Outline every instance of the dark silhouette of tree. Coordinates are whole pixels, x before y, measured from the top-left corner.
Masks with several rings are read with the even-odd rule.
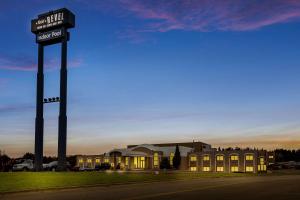
[[[300,149],[296,150],[277,149],[275,151],[275,161],[278,162],[282,162],[293,161],[300,162]]]
[[[72,166],[72,168],[76,166],[76,161],[77,163],[76,158],[78,156],[74,155],[72,156],[68,156],[67,159],[68,163],[69,162],[71,168]]]
[[[170,169],[171,168],[169,160],[167,157],[163,157],[160,163],[160,169]]]
[[[175,169],[179,169],[179,168],[181,161],[181,157],[178,144],[176,146],[175,154],[173,158],[173,166]]]
[[[0,171],[8,171],[10,167],[12,161],[11,158],[4,154],[2,156],[0,153]]]
[[[29,159],[34,160],[34,155],[35,154],[31,153],[28,152],[24,154],[22,158],[25,159]]]
[[[53,161],[56,161],[58,159],[56,157],[46,156],[44,156],[43,159],[43,163],[49,163]]]

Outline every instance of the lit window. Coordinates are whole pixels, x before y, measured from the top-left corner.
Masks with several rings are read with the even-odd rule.
[[[266,165],[258,165],[258,171],[266,171]]]
[[[230,158],[232,161],[238,161],[238,156],[236,155],[231,155]]]
[[[145,168],[145,157],[140,157],[140,168]]]
[[[98,158],[96,159],[95,160],[96,163],[100,163],[100,159]]]
[[[114,167],[114,163],[111,163],[111,167]]]
[[[222,155],[217,155],[217,161],[223,161],[224,160],[224,156]]]
[[[89,163],[92,163],[92,159],[88,158],[90,159],[87,159],[88,164]]]
[[[190,170],[193,171],[197,171],[197,167],[190,167]]]
[[[79,159],[79,163],[83,163],[83,159]]]
[[[170,154],[170,165],[174,165],[173,164],[174,153],[172,151]]]
[[[231,172],[238,172],[238,166],[231,166]]]
[[[253,159],[253,155],[246,155],[246,160],[248,161],[252,161]]]
[[[223,172],[224,171],[224,167],[217,167],[216,171],[219,172]]]
[[[134,157],[134,167],[137,168],[145,168],[145,157]]]
[[[134,157],[134,167],[137,168],[138,164],[137,157]]]
[[[104,163],[109,163],[109,158],[105,158],[104,161]]]
[[[269,159],[273,159],[274,157],[275,156],[271,155],[270,154]]]
[[[190,161],[197,161],[197,157],[195,156],[191,156],[190,159]]]
[[[253,172],[253,166],[246,166],[246,172]]]
[[[209,155],[205,155],[204,157],[203,155],[203,161],[209,161],[210,160],[210,156]]]
[[[128,166],[129,166],[129,157],[125,157],[125,165]]]
[[[153,161],[153,165],[156,167],[158,167],[159,163],[159,158],[158,153],[154,153]]]
[[[121,157],[116,157],[116,161],[118,165],[119,164],[121,163]]]
[[[262,157],[260,157],[260,164],[263,165],[264,163],[264,158]]]
[[[210,171],[210,167],[203,167],[203,171],[207,172]]]

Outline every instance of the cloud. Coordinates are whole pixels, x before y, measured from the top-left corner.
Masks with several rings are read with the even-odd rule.
[[[36,60],[29,56],[20,56],[22,55],[14,56],[0,55],[0,70],[4,70],[21,71],[37,71],[37,60]],[[60,67],[60,60],[58,59],[51,59],[44,61],[44,66],[46,70],[50,70],[59,69]],[[79,67],[82,63],[82,59],[78,58],[76,59],[70,60],[68,63],[68,67]]]
[[[164,0],[157,1],[139,0],[93,1],[84,1],[78,0],[79,4],[83,4],[85,8],[97,10],[104,13],[113,15],[125,20],[126,25],[117,32],[117,37],[121,39],[128,39],[134,43],[139,43],[149,39],[147,37],[148,33],[159,32],[166,32],[175,30],[204,32],[221,31],[247,31],[256,30],[266,26],[300,20],[300,0],[255,0],[251,1],[241,0]]]
[[[174,30],[185,30],[206,32],[209,31],[241,31],[254,30],[266,26],[274,24],[287,22],[300,19],[300,1],[296,0],[259,0],[254,1],[234,0],[185,0],[163,1],[129,0],[120,0],[121,7],[141,19],[148,20],[143,31],[158,32],[164,32]]]

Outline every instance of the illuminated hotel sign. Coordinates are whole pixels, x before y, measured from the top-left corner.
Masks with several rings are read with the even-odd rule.
[[[75,18],[74,14],[65,8],[54,11],[50,11],[50,12],[39,15],[37,19],[33,19],[31,22],[31,31],[34,33],[36,33],[49,30],[54,29],[59,27],[72,28],[75,26]]]
[[[65,36],[65,31],[64,33],[63,29],[55,29],[57,30],[53,30],[46,32],[40,33],[36,35],[36,42],[39,43],[44,43],[51,44],[55,43],[60,42],[63,37]]]

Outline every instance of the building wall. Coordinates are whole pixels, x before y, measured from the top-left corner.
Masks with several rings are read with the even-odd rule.
[[[76,163],[76,167],[77,166],[81,168],[93,168],[91,169],[95,168],[96,165],[99,165],[104,162],[104,158],[103,155],[79,155],[78,157],[77,155],[76,161],[77,159]]]
[[[239,150],[227,150],[219,151],[216,149],[212,149],[210,145],[204,148],[202,147],[208,144],[198,142],[192,143],[178,143],[181,146],[191,147],[192,144],[195,147],[192,152],[188,153],[187,157],[183,156],[181,158],[180,170],[185,170],[201,172],[224,172],[228,173],[233,172],[248,172],[250,173],[265,172],[268,165],[275,162],[275,157],[274,152],[270,152],[263,150],[253,150],[249,149]],[[143,170],[135,168],[135,156],[124,156],[116,151],[109,154],[95,155],[81,155],[77,156],[77,166],[81,168],[95,168],[96,166],[106,162],[111,164],[113,170],[116,168],[120,160],[120,170]],[[133,150],[137,152],[142,152],[141,157],[145,157],[145,165],[144,170],[158,170],[160,166],[154,167],[154,154],[158,153],[158,163],[160,163],[163,157],[169,157],[169,155],[163,155],[163,152],[159,151],[155,152],[147,148],[141,147]],[[177,143],[172,144],[155,144],[162,146],[176,146]],[[126,165],[126,157],[128,161],[128,165]],[[246,159],[248,158],[253,158],[250,160]]]
[[[269,155],[267,151],[263,150],[232,150],[228,151],[218,151],[202,152],[190,153],[189,156],[188,166],[190,171],[197,171],[202,172],[206,171],[213,172],[248,172],[250,173],[265,172],[267,167],[269,164]],[[270,154],[271,156],[274,154]]]

